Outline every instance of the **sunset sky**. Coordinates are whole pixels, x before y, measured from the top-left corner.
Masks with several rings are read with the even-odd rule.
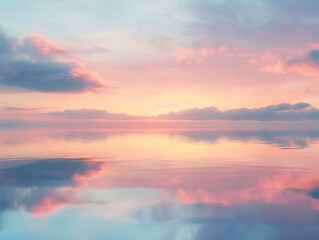
[[[0,240],[212,240],[319,240],[319,0],[0,0]]]
[[[185,109],[186,113],[194,108],[202,108],[219,112],[241,108],[257,108],[263,111],[271,109],[275,111],[308,111],[307,115],[319,117],[318,106],[319,80],[319,1],[315,0],[163,0],[156,1],[136,0],[31,0],[27,1],[13,0],[0,0],[0,93],[0,113],[3,118],[31,118],[36,115],[47,114],[56,116],[68,110],[76,110],[87,111],[83,114],[102,114],[106,110],[111,113],[144,116],[152,116]],[[243,119],[237,116],[220,118]],[[213,106],[219,109],[209,108]]]

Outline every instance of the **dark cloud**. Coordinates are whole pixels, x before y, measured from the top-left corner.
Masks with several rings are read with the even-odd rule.
[[[295,110],[301,110],[306,109],[311,107],[311,104],[307,103],[299,102],[301,103],[297,103],[292,106],[292,109]]]
[[[167,114],[161,115],[160,118],[167,119],[173,119],[196,120],[319,120],[319,109],[316,108],[307,103],[301,103],[291,104],[283,103],[285,104],[271,105],[265,107],[257,108],[250,109],[246,108],[233,109],[225,111],[221,111],[214,107],[202,108],[196,108],[183,110],[176,112],[171,112]]]
[[[315,49],[308,52],[303,56],[291,59],[287,61],[286,62],[287,65],[291,65],[306,64],[311,64],[318,65],[319,63],[319,50]]]
[[[87,69],[81,62],[70,55],[67,50],[38,35],[28,37],[24,39],[14,39],[7,36],[4,32],[0,30],[0,84],[11,87],[16,87],[35,91],[46,92],[61,92],[68,93],[91,92],[97,92],[104,91],[105,87],[100,81],[99,77]]]
[[[319,64],[319,50],[314,50],[310,51],[307,55],[309,59],[313,62],[317,64]]]

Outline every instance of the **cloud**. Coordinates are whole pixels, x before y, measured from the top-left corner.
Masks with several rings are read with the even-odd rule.
[[[84,64],[69,53],[66,48],[60,46],[45,38],[38,34],[29,36],[22,39],[15,39],[8,36],[2,31],[0,31],[0,84],[5,86],[21,88],[34,91],[45,92],[77,93],[86,92],[98,92],[105,91],[106,88],[97,75],[89,71]]]
[[[34,51],[41,55],[49,55],[47,56],[54,55],[62,55],[68,53],[67,49],[62,47],[47,39],[46,39],[39,34],[36,34],[29,36],[22,40],[23,42],[23,46],[28,50]]]
[[[179,47],[173,54],[161,57],[160,62],[165,63],[189,64],[199,64],[205,61],[214,56],[220,56],[225,55],[225,54],[227,50],[225,47],[212,48],[208,47],[195,48],[187,47]]]
[[[319,50],[315,49],[308,52],[305,56],[298,58],[293,59],[284,63],[287,71],[291,71],[296,72],[302,75],[313,76],[319,76]]]
[[[318,49],[314,49],[301,56],[297,57],[287,60],[277,60],[277,63],[268,65],[261,68],[262,71],[275,73],[280,74],[284,74],[295,73],[306,76],[315,77],[319,77],[319,51]],[[309,89],[306,93],[310,91]]]
[[[300,102],[293,104],[285,103],[257,108],[239,108],[221,111],[215,107],[195,108],[186,109],[174,112],[174,111],[165,114],[154,116],[140,116],[130,115],[123,113],[113,113],[106,110],[92,109],[69,109],[61,111],[48,112],[44,112],[34,115],[40,124],[42,117],[50,117],[54,119],[102,119],[125,120],[230,120],[234,121],[247,120],[265,121],[272,120],[288,121],[291,120],[319,120],[319,109],[308,103]],[[12,112],[16,111],[25,112],[40,109],[38,108],[1,107],[5,111]],[[136,126],[140,126],[138,123]]]
[[[8,106],[4,106],[1,108],[5,111],[35,111],[40,109],[42,108],[32,108],[16,107]]]
[[[301,46],[310,41],[316,40],[319,35],[317,24],[319,17],[317,13],[319,9],[319,5],[317,1],[313,0],[308,1],[298,0],[262,0],[258,1],[246,0],[232,0],[228,1],[210,0],[188,0],[186,5],[190,18],[188,25],[189,34],[199,36],[203,40],[207,42],[222,43],[229,43],[254,48],[262,48],[272,46],[278,47],[283,47],[283,41],[285,41],[285,46]]]
[[[214,107],[200,108],[195,108],[183,110],[176,112],[172,112],[159,116],[160,118],[167,119],[174,119],[197,120],[319,120],[319,109],[311,106],[309,103],[302,103],[290,104],[286,103],[275,105],[270,105],[265,107],[249,109],[250,108],[245,108],[233,109],[225,111],[221,111]]]
[[[135,119],[136,117],[125,114],[121,114],[111,113],[105,110],[89,109],[80,109],[76,110],[67,110],[61,111],[51,112],[44,114],[47,115],[52,116],[60,118],[82,119]]]

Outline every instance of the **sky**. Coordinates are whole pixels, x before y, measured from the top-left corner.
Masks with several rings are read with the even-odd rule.
[[[207,119],[207,108],[210,113],[223,112],[222,117],[214,115],[213,119],[319,119],[318,103],[317,96],[319,92],[319,30],[317,26],[319,19],[319,2],[315,0],[171,0],[148,1],[144,0],[24,0],[0,1],[0,115],[2,119],[25,118],[31,119],[37,116],[49,117],[74,114],[82,116],[92,116],[124,118],[128,116],[154,116],[159,115],[171,118],[185,118],[185,112],[194,114],[189,119]],[[234,115],[229,116],[229,111],[236,111],[246,109],[245,117]],[[260,114],[260,109],[267,112],[270,108],[273,113]],[[251,118],[251,110],[255,114]]]

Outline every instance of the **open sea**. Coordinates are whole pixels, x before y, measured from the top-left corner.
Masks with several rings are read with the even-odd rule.
[[[319,240],[319,128],[316,124],[280,123],[244,124],[228,123],[224,124],[196,125],[153,126],[107,127],[42,128],[28,127],[1,129],[0,134],[0,239],[7,240],[205,240]]]

